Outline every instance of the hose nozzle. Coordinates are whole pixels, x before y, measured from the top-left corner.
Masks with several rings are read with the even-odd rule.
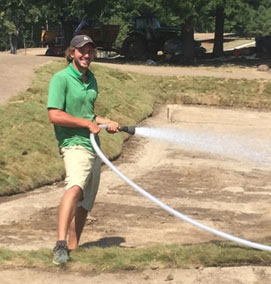
[[[133,135],[135,134],[135,126],[120,126],[119,129],[119,131],[127,132],[128,134]]]

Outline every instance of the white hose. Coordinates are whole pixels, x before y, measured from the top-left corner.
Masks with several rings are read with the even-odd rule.
[[[97,154],[108,167],[110,168],[121,178],[128,184],[137,191],[151,201],[169,213],[184,221],[213,234],[218,236],[240,244],[246,246],[261,250],[267,251],[271,251],[271,247],[239,238],[229,234],[222,232],[200,223],[200,222],[196,221],[191,218],[186,216],[172,208],[155,197],[140,187],[122,173],[107,159],[98,146],[95,140],[95,136],[91,132],[90,137],[91,143]],[[103,125],[99,125],[102,129],[107,127]]]

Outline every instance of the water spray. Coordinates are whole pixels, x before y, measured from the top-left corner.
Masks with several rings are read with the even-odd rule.
[[[256,137],[247,141],[240,139],[238,140],[234,135],[226,134],[217,134],[209,132],[206,129],[194,131],[193,129],[181,128],[183,129],[158,128],[146,127],[124,126],[120,127],[120,131],[124,131],[130,134],[139,136],[150,139],[155,139],[163,142],[170,143],[175,146],[180,145],[184,149],[193,149],[196,151],[207,152],[210,154],[214,154],[235,159],[244,159],[248,161],[252,161],[257,163],[269,165],[271,164],[271,158],[270,154],[271,150],[271,144]]]
[[[250,241],[240,238],[234,236],[215,229],[201,223],[177,211],[161,201],[136,184],[117,169],[106,157],[100,149],[97,144],[95,140],[95,135],[91,133],[90,138],[92,144],[97,154],[105,164],[123,180],[134,189],[142,195],[157,205],[164,210],[176,217],[194,226],[225,239],[229,240],[236,243],[256,249],[266,251],[271,251],[271,246],[269,246]],[[118,130],[123,131],[133,135],[136,134],[135,127],[122,126]],[[106,125],[98,125],[102,128],[106,128]]]

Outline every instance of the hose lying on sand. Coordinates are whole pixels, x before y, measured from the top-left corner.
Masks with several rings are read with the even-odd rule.
[[[182,220],[197,227],[215,235],[242,245],[261,250],[267,251],[271,251],[271,247],[239,238],[229,234],[219,231],[201,223],[177,211],[161,201],[140,187],[122,173],[107,159],[98,146],[95,140],[95,135],[91,133],[90,138],[92,144],[97,154],[106,165],[111,169],[122,179],[129,185],[145,197],[169,213]],[[99,126],[102,128],[106,128],[106,125]]]

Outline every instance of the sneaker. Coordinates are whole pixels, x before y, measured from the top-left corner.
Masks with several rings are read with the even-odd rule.
[[[69,251],[67,246],[66,243],[57,243],[53,250],[54,254],[53,263],[57,265],[68,262],[69,260]]]

